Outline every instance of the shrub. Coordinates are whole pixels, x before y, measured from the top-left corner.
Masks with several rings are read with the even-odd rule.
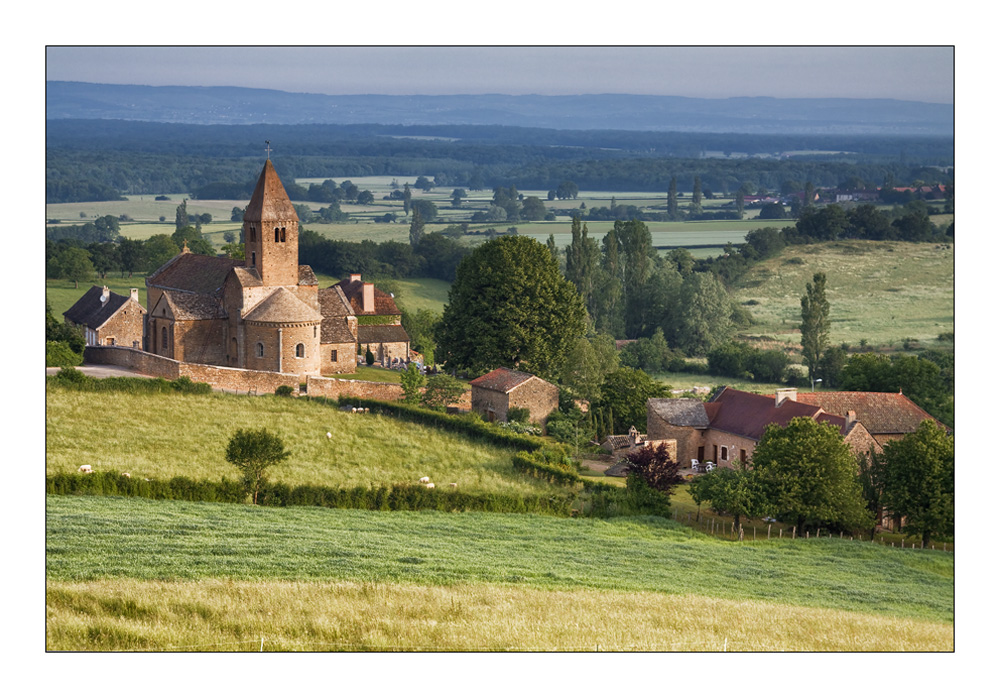
[[[517,407],[508,409],[507,414],[507,422],[515,422],[523,424],[528,424],[530,419],[530,410],[527,408],[518,408]]]
[[[83,358],[82,354],[74,352],[67,343],[58,341],[46,341],[46,367],[66,367],[77,366],[83,363]]]
[[[275,393],[276,396],[285,397],[290,397],[294,393],[292,386],[286,385],[281,385],[276,388]]]

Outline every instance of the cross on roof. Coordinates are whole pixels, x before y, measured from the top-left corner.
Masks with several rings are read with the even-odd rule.
[[[267,159],[269,160],[270,159],[270,155],[271,149],[269,144],[269,140],[265,140],[266,147]]]

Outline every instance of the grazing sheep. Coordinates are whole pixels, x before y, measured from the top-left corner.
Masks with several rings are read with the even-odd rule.
[[[432,483],[427,483],[425,486],[429,489],[434,488],[436,484]]]
[[[126,472],[122,472],[121,474],[122,476],[130,479],[131,478],[130,473]]]
[[[449,487],[456,488],[457,488],[457,483],[452,482],[454,483],[449,483]]]
[[[418,482],[425,483],[425,484],[430,482],[430,478],[426,476],[423,477],[418,480],[420,481]]]
[[[89,465],[81,465],[78,470],[79,472],[87,474],[92,473],[92,467]]]
[[[332,439],[332,433],[327,431],[326,436],[328,439]]]

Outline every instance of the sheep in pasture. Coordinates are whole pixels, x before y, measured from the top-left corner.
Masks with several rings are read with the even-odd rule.
[[[457,483],[453,482],[454,483],[449,483],[449,487],[456,488],[457,488]]]
[[[122,476],[130,479],[131,478],[130,473],[126,472],[122,472],[121,474]]]
[[[429,489],[431,489],[435,487],[435,484],[433,483],[426,483],[426,487]]]
[[[425,484],[430,482],[430,478],[426,476],[419,478],[419,482],[423,483]]]
[[[332,433],[327,431],[326,436],[328,439],[332,439]]]
[[[81,465],[78,470],[79,472],[87,474],[92,473],[92,469],[91,465],[88,465],[84,464],[86,465]]]

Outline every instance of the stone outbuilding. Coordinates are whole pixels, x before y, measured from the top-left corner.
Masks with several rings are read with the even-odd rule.
[[[135,348],[142,348],[144,318],[146,310],[139,302],[137,287],[130,290],[130,296],[124,296],[111,292],[107,286],[93,286],[68,310],[62,314],[67,323],[78,327],[83,331],[87,346],[121,346]]]
[[[507,422],[508,411],[513,408],[528,408],[530,422],[539,424],[544,427],[548,415],[559,407],[559,388],[555,385],[528,373],[505,368],[498,368],[470,382],[471,390],[471,409],[481,414],[489,421]]]

